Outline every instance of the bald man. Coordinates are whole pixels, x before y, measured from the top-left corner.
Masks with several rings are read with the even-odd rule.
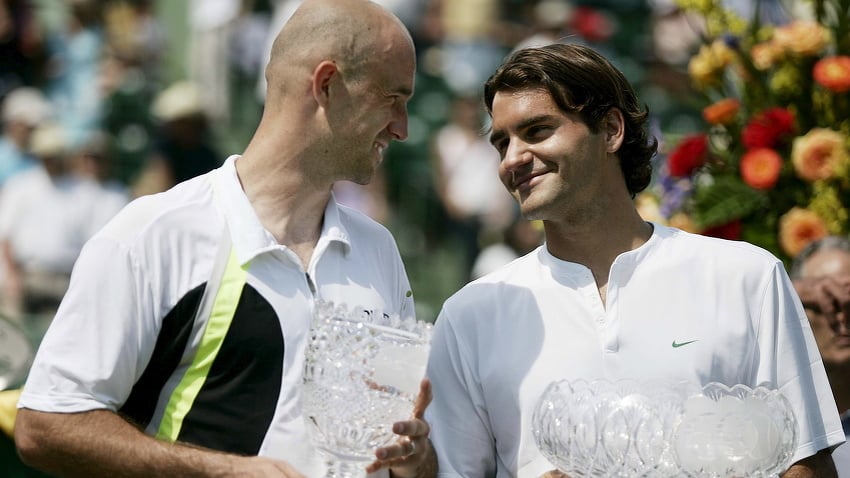
[[[399,20],[376,4],[362,0],[306,0],[279,34],[266,70],[268,88],[263,118],[243,154],[229,157],[219,169],[180,184],[164,193],[137,199],[88,242],[76,263],[69,291],[41,345],[20,399],[15,438],[19,453],[28,464],[60,476],[233,476],[281,477],[324,476],[324,462],[309,442],[301,412],[301,388],[304,352],[316,299],[412,318],[415,310],[409,283],[391,233],[365,215],[337,204],[330,189],[337,180],[368,184],[391,142],[407,138],[407,103],[414,89],[415,55],[411,37]],[[430,400],[430,384],[424,379],[411,418],[392,427],[399,437],[394,445],[376,450],[374,461],[362,463],[371,474],[403,478],[434,476],[436,460],[428,439],[429,425],[421,418]]]

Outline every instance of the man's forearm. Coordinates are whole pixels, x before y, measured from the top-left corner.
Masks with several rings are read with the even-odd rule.
[[[240,457],[188,446],[163,442],[146,435],[113,412],[102,410],[81,413],[65,414],[44,413],[24,409],[19,411],[15,435],[17,445],[22,458],[29,465],[58,476],[75,477],[92,477],[209,476],[214,473],[227,476],[229,469],[234,469],[234,461]]]
[[[782,474],[782,478],[837,478],[837,472],[829,450],[821,450],[816,454],[801,460],[793,464],[786,472]]]

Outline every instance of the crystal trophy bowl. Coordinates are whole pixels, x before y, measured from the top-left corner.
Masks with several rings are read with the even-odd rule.
[[[701,393],[689,397],[684,404],[681,422],[673,438],[673,443],[680,467],[685,475],[695,477],[723,478],[732,476],[761,477],[777,476],[789,466],[797,444],[797,424],[789,402],[779,391],[764,387],[750,388],[741,384],[730,387],[717,383],[710,383],[704,387]]]
[[[540,398],[532,416],[533,435],[540,451],[556,468],[572,477],[769,477],[786,469],[796,447],[796,422],[788,402],[779,392],[765,387],[750,388],[742,385],[731,387],[711,382],[703,387],[679,382],[656,382],[563,380],[551,383]]]
[[[431,324],[367,311],[360,307],[349,310],[344,306],[324,302],[317,304],[306,352],[303,394],[303,412],[313,444],[326,458],[329,477],[365,477],[365,465],[374,460],[374,449],[390,445],[399,438],[391,431],[394,422],[410,419],[413,406],[426,365],[430,346]]]

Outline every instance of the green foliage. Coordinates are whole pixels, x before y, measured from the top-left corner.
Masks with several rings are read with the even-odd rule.
[[[742,219],[767,206],[768,199],[766,194],[748,186],[736,177],[728,176],[722,176],[714,179],[714,183],[707,187],[698,188],[693,197],[694,219],[701,228],[707,228],[722,225],[738,219]]]

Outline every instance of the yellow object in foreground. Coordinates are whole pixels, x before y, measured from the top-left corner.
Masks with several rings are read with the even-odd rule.
[[[14,424],[17,411],[17,404],[21,393],[21,389],[0,391],[0,430],[11,438],[13,436]]]

